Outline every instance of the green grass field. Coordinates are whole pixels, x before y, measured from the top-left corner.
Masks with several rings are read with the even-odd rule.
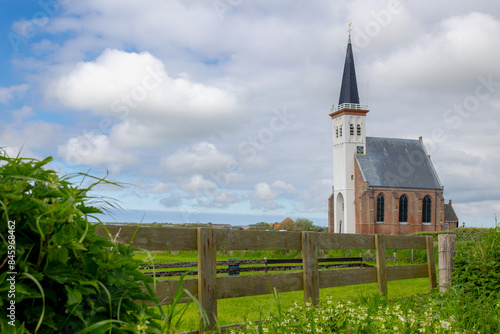
[[[276,303],[270,289],[270,294],[257,296],[246,297],[218,300],[218,306],[219,326],[238,323],[246,320],[257,320],[266,318],[270,312],[277,312]],[[378,287],[376,283],[369,284],[321,289],[320,292],[320,298],[324,301],[328,295],[335,301],[352,299],[361,296],[371,296],[378,293]],[[416,279],[388,282],[389,299],[429,292],[429,281],[425,278]],[[298,291],[279,294],[280,305],[284,309],[290,308],[296,303],[304,303],[302,291]],[[190,330],[198,328],[198,314],[194,305],[190,305],[182,321],[181,330]]]
[[[267,318],[270,312],[276,312],[277,308],[275,299],[270,288],[268,295],[253,296],[218,300],[218,320],[220,326],[242,322],[246,320],[256,320]],[[335,301],[342,300],[347,300],[361,296],[370,296],[378,293],[378,287],[376,283],[369,284],[320,289],[320,299],[325,300],[327,296]],[[429,291],[429,282],[427,278],[417,279],[388,282],[389,298],[394,298],[413,295],[420,293],[425,293]],[[246,259],[281,258],[300,258],[300,251],[236,251],[232,252],[219,252],[216,260],[226,260],[232,258]],[[184,262],[197,261],[196,252],[164,252],[152,254],[155,263]],[[182,324],[179,330],[184,331],[198,329],[198,315],[196,307],[193,303],[182,317]],[[285,310],[296,304],[304,304],[303,291],[297,291],[279,294],[280,305]],[[340,251],[328,251],[325,256],[332,257],[359,256],[362,251]],[[397,253],[399,264],[408,264],[409,254]],[[419,251],[415,253],[417,262],[424,262],[425,253]],[[137,257],[142,259],[147,258],[145,254],[138,253]],[[388,251],[387,255],[392,257],[392,251]],[[388,261],[387,265],[392,265],[392,261]],[[165,310],[170,306],[162,306]],[[369,256],[365,252],[364,256]],[[178,308],[184,305],[180,304]]]

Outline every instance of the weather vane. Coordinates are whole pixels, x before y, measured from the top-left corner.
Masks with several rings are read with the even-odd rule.
[[[351,30],[352,21],[349,25],[348,34],[349,32],[349,37],[351,37],[352,28]]]

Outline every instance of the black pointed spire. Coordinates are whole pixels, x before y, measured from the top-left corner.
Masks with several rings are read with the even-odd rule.
[[[349,35],[343,75],[339,101],[339,105],[344,103],[348,103],[359,104],[359,97],[356,78],[355,68],[352,48],[350,35]]]

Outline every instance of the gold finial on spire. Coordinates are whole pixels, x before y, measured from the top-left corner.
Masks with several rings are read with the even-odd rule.
[[[351,30],[352,21],[350,24],[349,22],[349,30],[348,28],[349,37],[351,37],[352,28]]]

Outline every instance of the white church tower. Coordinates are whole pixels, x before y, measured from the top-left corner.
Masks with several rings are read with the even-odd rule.
[[[342,233],[356,233],[355,196],[355,181],[354,172],[355,154],[366,154],[366,115],[369,111],[367,105],[360,105],[350,34],[347,49],[340,93],[339,104],[331,107],[330,114],[333,124],[333,193],[329,200],[329,232]]]

